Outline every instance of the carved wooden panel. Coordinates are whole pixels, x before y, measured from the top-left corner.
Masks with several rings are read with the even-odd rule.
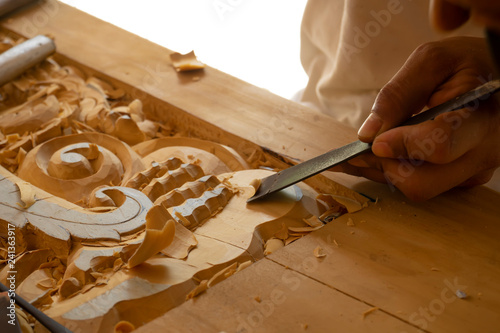
[[[255,190],[251,181],[268,175],[273,171],[251,168],[260,165],[254,154],[243,154],[217,143],[178,135],[163,123],[150,119],[142,101],[96,77],[86,77],[78,68],[61,65],[50,59],[1,88],[0,115],[0,219],[1,249],[0,280],[5,281],[9,271],[7,230],[14,225],[16,238],[17,293],[75,332],[96,332],[111,331],[118,325],[139,327],[247,267],[253,262],[322,226],[320,218],[334,218],[352,207],[331,197],[327,200],[308,185],[300,184],[281,191],[265,202],[245,203]]]

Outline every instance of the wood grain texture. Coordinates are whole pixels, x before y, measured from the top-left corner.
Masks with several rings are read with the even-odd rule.
[[[181,305],[138,330],[146,332],[168,327],[174,332],[224,331],[235,332],[240,326],[250,332],[302,331],[303,325],[308,324],[307,331],[321,332],[334,330],[356,332],[412,332],[421,329],[428,332],[496,332],[500,327],[496,314],[500,312],[500,250],[498,241],[500,234],[500,195],[483,187],[452,191],[426,203],[411,203],[386,186],[339,175],[327,175],[352,188],[381,201],[358,212],[335,220],[324,228],[274,253],[270,257],[221,282],[195,300]],[[33,6],[2,22],[2,26],[27,37],[42,33],[55,36],[60,58],[85,65],[87,71],[100,73],[134,92],[137,98],[146,97],[145,107],[151,114],[194,136],[227,145],[241,152],[263,146],[282,156],[285,161],[306,159],[353,140],[356,136],[355,132],[324,116],[208,67],[201,73],[176,73],[169,61],[170,51],[55,1],[48,1]],[[225,247],[236,247],[202,235],[202,228],[198,239],[202,250],[226,251]],[[132,300],[122,304],[122,315],[128,315],[138,321],[144,319]],[[327,255],[322,259],[316,258],[313,253],[319,245]],[[457,290],[463,291],[469,296],[462,300],[455,295]],[[363,313],[373,307],[380,308],[363,319]],[[185,290],[194,287],[193,280],[178,288]],[[145,298],[139,304],[149,311],[156,310],[146,307],[149,299]],[[163,295],[160,288],[151,298],[159,300]],[[109,284],[118,286],[123,276],[118,276]],[[291,273],[290,282],[282,281],[282,275]],[[192,273],[192,268],[186,266],[180,275]],[[192,260],[203,260],[201,249]],[[38,25],[36,15],[48,18]],[[159,274],[155,278],[164,282],[168,277]],[[351,193],[340,186],[329,184],[333,188]],[[144,268],[137,276],[145,277]],[[293,281],[300,281],[293,291]],[[320,177],[313,182],[322,183]]]
[[[182,116],[173,109],[179,109],[200,118],[242,138],[295,158],[303,159],[312,157],[333,147],[349,142],[356,138],[355,132],[324,115],[310,112],[311,110],[298,104],[271,94],[267,91],[254,86],[207,66],[201,73],[177,73],[170,63],[169,55],[173,52],[91,16],[87,15],[59,2],[49,0],[21,12],[2,24],[6,28],[25,36],[37,34],[49,34],[55,37],[58,53],[82,63],[99,72],[112,77],[135,88],[138,94],[144,91],[170,104],[170,108],[163,103],[161,109],[155,110],[162,118]],[[48,19],[43,24],[35,25],[37,16],[43,16]],[[198,81],[192,81],[193,76],[201,77]],[[320,140],[305,139],[314,137]]]
[[[258,263],[210,289],[198,299],[189,301],[160,318],[138,329],[137,333],[158,332],[169,326],[169,331],[174,333],[187,332],[358,332],[419,332],[416,328],[382,311],[378,311],[366,316],[362,315],[373,306],[348,296],[336,290],[297,272],[267,259],[264,259]],[[312,251],[308,258],[314,261],[319,259],[312,257]]]

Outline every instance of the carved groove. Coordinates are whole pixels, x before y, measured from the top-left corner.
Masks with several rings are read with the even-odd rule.
[[[192,181],[204,176],[202,169],[198,166],[193,164],[184,164],[179,168],[172,171],[167,171],[164,176],[155,179],[141,191],[148,196],[153,202],[162,195],[163,195],[176,188],[181,186],[187,182]]]
[[[141,190],[146,186],[154,179],[162,176],[169,170],[175,170],[181,166],[182,162],[179,158],[173,157],[163,162],[152,162],[150,168],[144,171],[139,172],[132,177],[124,186],[129,187],[136,189]]]
[[[177,188],[162,196],[157,199],[154,204],[157,205],[161,205],[166,208],[182,205],[188,199],[200,197],[205,191],[216,187],[220,182],[215,176],[211,175],[207,175],[200,178],[192,182],[185,183],[184,185],[179,188]]]
[[[189,199],[181,206],[175,207],[173,210],[175,218],[187,228],[191,230],[199,226],[209,218],[213,216],[223,209],[233,195],[232,191],[224,185],[221,184],[212,190],[204,192],[201,197]]]

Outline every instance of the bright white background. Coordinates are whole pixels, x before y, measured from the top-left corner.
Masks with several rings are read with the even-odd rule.
[[[307,77],[300,64],[300,24],[306,0],[133,0],[61,0],[61,1],[158,44],[178,52],[185,53],[194,50],[199,60],[213,67],[286,98],[290,98],[307,83]]]

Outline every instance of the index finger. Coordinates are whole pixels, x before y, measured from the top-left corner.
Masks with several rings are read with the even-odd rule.
[[[380,91],[369,116],[365,121],[358,132],[358,136],[361,141],[370,142],[379,134],[400,124],[414,114],[419,113],[432,97],[431,104],[435,104],[437,95],[439,102],[444,102],[443,97],[450,98],[454,97],[469,90],[471,86],[477,86],[480,82],[480,71],[488,72],[482,68],[488,62],[481,53],[485,47],[484,40],[476,38],[469,38],[465,44],[465,38],[451,38],[442,41],[423,44],[414,51],[403,66],[396,74]],[[476,65],[479,59],[483,65]],[[462,75],[456,75],[459,71]]]

